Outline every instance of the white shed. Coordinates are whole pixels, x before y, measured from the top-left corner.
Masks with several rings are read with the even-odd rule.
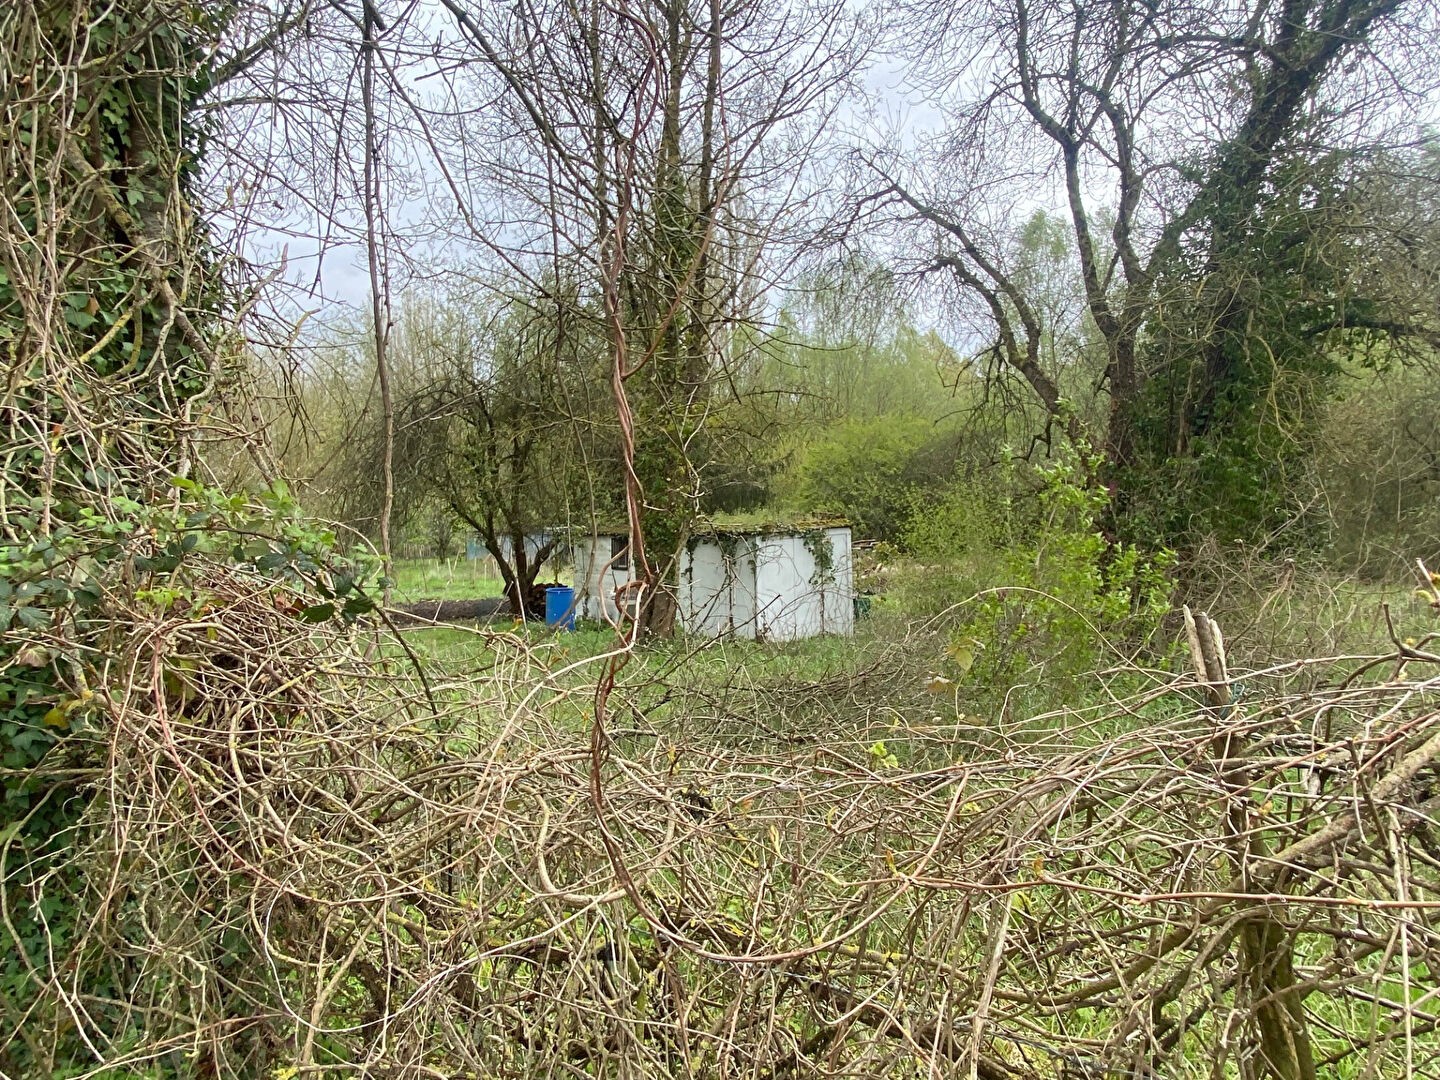
[[[604,531],[590,536],[579,536],[574,543],[574,585],[577,595],[577,615],[582,618],[613,623],[619,620],[618,596],[622,587],[634,580],[628,549],[628,534]]]
[[[710,637],[734,636],[771,641],[787,641],[828,633],[850,635],[854,627],[853,562],[850,527],[837,521],[790,525],[715,525],[692,537],[682,556],[678,578],[678,613],[681,625],[689,633]],[[627,536],[603,533],[577,544],[575,580],[583,617],[612,621],[618,618],[617,591],[633,579],[627,551]]]
[[[681,561],[678,586],[680,619],[688,632],[714,637],[729,635],[772,641],[794,640],[826,633],[850,635],[854,627],[853,560],[849,525],[831,522],[805,526],[718,526],[692,539]]]

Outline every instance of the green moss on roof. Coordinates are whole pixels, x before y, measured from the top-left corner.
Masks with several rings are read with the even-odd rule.
[[[822,529],[850,527],[851,521],[837,516],[809,515],[786,516],[764,511],[740,514],[723,514],[696,522],[691,533],[692,537],[720,536],[802,534]],[[628,523],[598,523],[592,535],[598,536],[628,535]]]
[[[712,519],[697,523],[693,531],[695,536],[718,535],[802,534],[822,529],[849,527],[850,522],[843,518],[831,516],[784,516],[761,512],[760,513],[719,515]]]

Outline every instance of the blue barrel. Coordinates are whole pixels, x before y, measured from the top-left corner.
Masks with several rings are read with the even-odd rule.
[[[575,626],[575,594],[573,588],[564,586],[552,586],[545,589],[545,624],[565,630],[573,630]]]

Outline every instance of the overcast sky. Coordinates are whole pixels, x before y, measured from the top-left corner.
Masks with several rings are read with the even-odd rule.
[[[353,192],[362,130],[358,113],[336,127],[351,141],[352,172],[348,197],[325,201],[322,212],[309,205],[319,189],[336,181],[323,159],[309,169],[286,158],[295,152],[287,146],[308,137],[294,130],[280,110],[242,109],[237,114],[245,125],[244,152],[231,154],[224,176],[217,177],[211,188],[233,192],[246,186],[245,168],[252,162],[283,160],[269,186],[246,204],[243,224],[239,215],[223,209],[214,215],[216,232],[232,236],[240,253],[258,267],[280,272],[288,287],[277,291],[277,303],[291,319],[306,310],[329,322],[347,312],[368,312],[371,288],[363,236],[363,219]],[[404,239],[397,245],[422,274],[446,264],[484,258],[480,245],[425,237],[437,214],[451,212],[455,201],[428,149],[413,140],[401,147],[404,136],[392,136],[387,152],[401,160],[407,177],[386,192],[391,226]],[[905,65],[898,57],[882,55],[862,68],[858,91],[843,103],[834,121],[833,132],[850,140],[907,144],[940,124],[940,112],[907,82]],[[435,83],[425,78],[437,65],[421,63],[405,70],[407,93],[436,104]],[[333,66],[337,102],[342,85],[354,89],[354,77],[344,70],[354,60],[332,53],[313,61],[306,52],[298,62]],[[422,21],[445,31],[450,28],[431,0],[419,5],[432,13]],[[396,277],[402,284],[408,275],[397,266]]]
[[[291,286],[277,303],[290,319],[304,309],[329,322],[341,313],[368,311],[370,288],[355,182],[362,126],[358,115],[343,115],[343,98],[354,94],[353,53],[315,51],[317,46],[301,45],[302,53],[288,60],[317,70],[331,66],[334,95],[316,112],[334,124],[327,137],[349,142],[352,159],[349,175],[319,155],[308,163],[298,160],[295,148],[310,136],[287,125],[279,111],[259,109],[242,110],[249,124],[243,142],[253,153],[233,155],[214,187],[234,191],[247,187],[245,171],[251,161],[284,160],[269,188],[246,203],[248,223],[242,229],[237,214],[216,214],[216,233],[230,232],[244,256],[261,267],[276,268],[284,260],[283,278]],[[388,152],[401,163],[405,176],[387,191],[388,213],[398,238],[397,278],[402,287],[409,274],[398,265],[405,262],[421,277],[444,267],[483,261],[482,245],[449,239],[442,244],[427,227],[454,209],[455,200],[427,147],[392,136]],[[894,54],[882,54],[863,71],[860,93],[843,104],[832,127],[840,140],[907,147],[940,127],[942,112],[908,76],[906,64]],[[1000,218],[1022,219],[1039,207],[1058,203],[1058,193],[1034,185],[1009,189],[995,209]],[[402,72],[403,84],[410,95],[435,104],[442,80],[427,79],[441,63],[417,51]],[[415,23],[420,39],[432,31],[437,41],[453,28],[432,0],[423,0]],[[341,188],[341,198],[324,201],[325,210],[317,212],[305,202],[326,185]],[[1429,99],[1420,111],[1433,123],[1437,111]],[[380,109],[406,112],[395,100],[385,100]]]

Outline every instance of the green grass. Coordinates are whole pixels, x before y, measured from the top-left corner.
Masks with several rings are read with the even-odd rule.
[[[640,754],[653,750],[652,724],[686,744],[750,742],[769,728],[856,742],[861,737],[847,727],[843,734],[834,717],[851,712],[843,696],[803,690],[837,678],[841,687],[892,647],[888,639],[863,624],[854,637],[823,636],[779,645],[746,641],[709,641],[678,634],[673,640],[644,642],[635,649],[619,673],[611,711],[612,738],[637,740]],[[613,628],[582,623],[574,632],[557,631],[540,623],[501,619],[477,629],[447,626],[403,629],[404,641],[430,674],[448,705],[467,718],[454,732],[456,752],[468,752],[474,739],[486,740],[507,723],[512,708],[523,699],[531,710],[544,711],[552,738],[584,737],[592,722],[596,687],[604,672],[604,656],[620,645]],[[883,738],[903,745],[909,732],[895,728],[891,714],[878,719],[861,712],[855,722],[868,733],[861,746]],[[693,713],[709,716],[713,703],[724,701],[722,729],[709,730]],[[777,711],[763,706],[770,694],[780,694],[786,705]],[[484,686],[485,706],[465,696]],[[403,665],[399,647],[392,643],[386,650]],[[912,755],[901,748],[897,751],[908,761]]]
[[[866,621],[859,624],[853,637],[827,635],[786,643],[768,643],[742,640],[711,640],[679,634],[671,640],[641,643],[622,672],[621,682],[633,686],[655,680],[697,685],[795,686],[861,670],[888,643],[884,630]],[[558,631],[539,622],[503,618],[479,630],[459,627],[430,627],[405,629],[406,641],[428,666],[449,674],[462,675],[488,669],[494,664],[512,662],[521,643],[529,651],[534,674],[566,672],[559,680],[562,685],[594,684],[600,666],[583,662],[616,649],[617,637],[610,627],[582,621],[574,631]]]
[[[422,600],[464,600],[497,597],[504,595],[503,579],[491,573],[494,564],[489,559],[471,560],[460,556],[452,559],[397,559],[394,564],[395,599],[401,603]],[[552,564],[543,569],[540,580],[570,582],[573,577],[570,566],[556,566]]]
[[[952,625],[919,620],[903,603],[903,589],[877,600],[869,617],[857,623],[854,638],[824,636],[785,644],[687,637],[641,643],[619,674],[620,687],[653,720],[677,719],[698,700],[727,699],[742,713],[774,694],[773,727],[791,730],[834,722],[826,718],[854,710],[906,767],[924,765],[938,745],[932,729],[950,729],[969,754],[984,754],[1003,745],[1096,742],[1116,737],[1132,724],[1164,724],[1188,707],[1183,699],[1164,697],[1148,702],[1139,713],[1110,715],[1113,700],[1148,691],[1188,665],[1175,627],[1163,627],[1136,669],[1125,667],[1113,653],[1097,648],[1096,668],[1116,667],[1107,673],[1053,675],[1042,654],[1011,683],[988,684],[982,671],[954,666]],[[1355,652],[1384,651],[1388,643],[1378,616],[1379,590],[1344,580],[1302,580],[1286,592],[1237,590],[1220,609],[1237,670],[1264,668],[1305,656],[1323,656],[1343,645]],[[580,714],[601,672],[600,662],[585,662],[617,648],[612,628],[583,622],[573,633],[503,617],[479,629],[448,627],[407,629],[406,641],[435,673],[460,679],[492,672],[506,681],[544,680],[542,699],[556,692]],[[401,564],[411,595],[440,598],[484,595],[484,578],[462,560],[457,565],[417,561]],[[876,666],[885,672],[883,692],[865,689],[865,700],[843,705],[851,677]],[[1397,631],[1418,635],[1411,622],[1430,615],[1421,605],[1394,597]],[[902,715],[923,720],[913,749]],[[951,681],[937,690],[931,680],[937,672]],[[793,693],[809,685],[816,693]]]
[[[489,563],[478,560],[469,560],[462,556],[450,560],[430,559],[396,560],[394,566],[395,598],[399,603],[430,599],[475,599],[501,596],[504,589],[502,579],[481,571],[489,569]]]

